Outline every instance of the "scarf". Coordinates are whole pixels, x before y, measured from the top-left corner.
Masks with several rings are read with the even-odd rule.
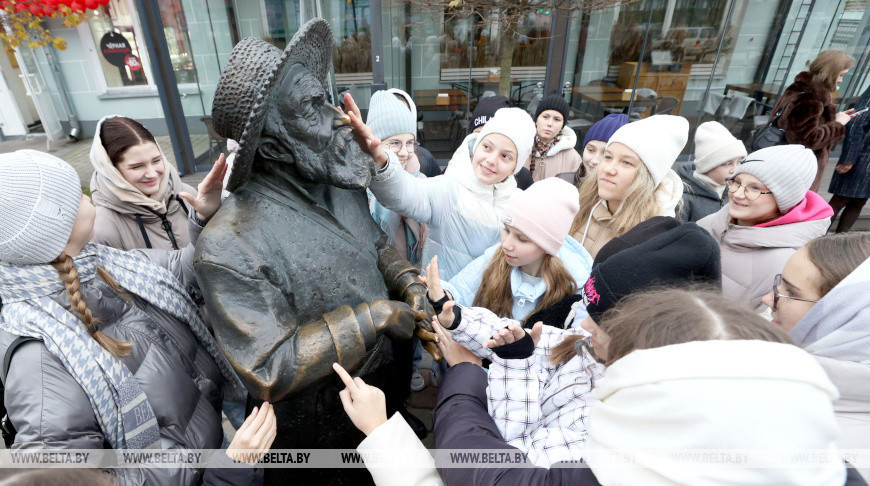
[[[162,214],[167,212],[169,202],[180,188],[182,183],[176,168],[166,157],[162,150],[158,147],[164,166],[164,172],[160,181],[160,190],[154,198],[148,197],[124,178],[110,160],[101,140],[101,132],[103,121],[120,115],[111,115],[105,117],[98,122],[89,156],[95,171],[94,179],[99,180],[103,189],[109,191],[120,201],[149,208],[154,212]]]
[[[720,197],[721,201],[725,191],[725,185],[721,185],[705,174],[696,170],[692,173],[694,177],[705,186]]]
[[[542,140],[536,133],[534,143],[534,156],[540,158],[545,156],[561,139],[562,133],[560,132],[551,140],[547,142],[547,141]]]
[[[159,439],[159,428],[154,414],[140,385],[121,360],[114,357],[93,339],[82,321],[48,296],[66,288],[52,265],[13,265],[0,262],[0,294],[3,304],[0,328],[14,334],[40,339],[52,355],[58,358],[86,393],[101,429],[113,449],[135,449],[155,447]],[[81,283],[94,279],[98,265],[104,267],[125,289],[187,324],[198,341],[214,359],[225,381],[225,397],[242,398],[244,388],[199,315],[196,305],[176,278],[168,271],[136,253],[123,251],[91,243],[74,259]]]

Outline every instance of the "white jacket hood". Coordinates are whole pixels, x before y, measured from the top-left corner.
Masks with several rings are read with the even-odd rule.
[[[868,259],[837,285],[817,303],[812,308],[790,333],[796,343],[814,355],[840,360],[870,365],[870,259]]]
[[[700,341],[635,351],[611,365],[592,393],[596,401],[592,406],[585,459],[603,485],[805,485],[841,485],[845,483],[846,471],[833,446],[838,434],[832,403],[837,396],[837,390],[814,358],[796,346],[762,341]],[[769,468],[719,467],[709,464],[700,465],[670,453],[676,450],[696,451],[701,449],[731,449],[738,453],[760,450],[826,450],[833,453],[822,466]],[[608,465],[604,462],[608,453],[633,450],[634,467]]]

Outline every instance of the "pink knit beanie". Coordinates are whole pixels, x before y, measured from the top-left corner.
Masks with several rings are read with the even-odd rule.
[[[552,177],[538,181],[512,199],[503,220],[504,224],[519,230],[547,253],[555,256],[567,237],[575,216],[579,210],[579,193],[575,186],[559,178]]]

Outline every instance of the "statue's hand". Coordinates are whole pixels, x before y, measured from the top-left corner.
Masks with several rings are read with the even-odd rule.
[[[421,318],[417,320],[417,327],[422,329],[431,333],[433,330],[431,326],[431,317],[435,315],[435,311],[429,301],[426,287],[420,283],[414,283],[406,289],[404,297],[404,302],[408,304],[411,308],[415,310]]]
[[[371,315],[377,334],[384,334],[393,339],[406,340],[411,338],[415,329],[415,321],[418,319],[419,313],[403,302],[388,300],[380,300],[369,303],[369,308]]]
[[[223,187],[223,182],[227,169],[226,156],[221,154],[210,171],[198,186],[196,197],[186,192],[179,193],[180,196],[197,211],[197,217],[203,221],[207,221],[217,212],[221,205],[221,198]]]

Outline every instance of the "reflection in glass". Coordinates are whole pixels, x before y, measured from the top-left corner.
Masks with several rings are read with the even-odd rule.
[[[108,5],[99,7],[93,11],[93,15],[87,21],[97,50],[97,54],[105,79],[107,87],[117,87],[143,85],[148,85],[145,69],[141,65],[136,69],[131,69],[129,65],[117,66],[109,62],[100,51],[100,42],[104,35],[113,31],[121,34],[131,46],[131,55],[141,62],[140,48],[133,30],[133,18],[129,9],[129,3],[125,0],[110,0]],[[136,67],[135,61],[131,60],[131,64]]]

